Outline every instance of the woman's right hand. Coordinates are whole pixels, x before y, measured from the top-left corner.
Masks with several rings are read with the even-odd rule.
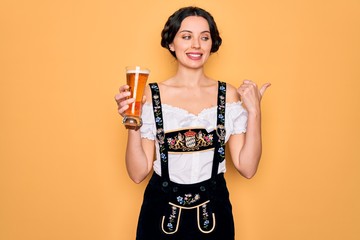
[[[119,88],[119,94],[118,92],[115,96],[115,100],[118,106],[118,113],[123,117],[125,116],[124,113],[129,107],[129,103],[130,104],[136,100],[133,98],[129,98],[131,94],[129,90],[128,92],[129,87],[128,85],[124,85]]]

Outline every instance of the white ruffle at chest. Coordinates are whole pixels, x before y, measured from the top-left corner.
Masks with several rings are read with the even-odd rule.
[[[211,149],[206,151],[183,153],[169,153],[169,172],[171,181],[182,184],[191,184],[207,180],[211,177],[211,173],[214,150]],[[162,104],[162,110],[165,132],[174,131],[182,129],[204,128],[208,133],[215,129],[216,125],[217,115],[216,117],[217,110],[216,106],[204,109],[197,115],[190,113],[184,109],[165,104]],[[247,125],[247,111],[242,107],[241,102],[226,103],[225,122],[226,134],[225,141],[226,143],[231,135],[245,133]],[[156,129],[152,105],[153,104],[147,103],[143,105],[142,113],[143,125],[140,130],[142,138],[146,138],[152,140],[156,140]],[[161,168],[158,143],[156,141],[156,159],[153,166],[156,173],[161,176]],[[218,174],[226,171],[225,160],[219,164]]]

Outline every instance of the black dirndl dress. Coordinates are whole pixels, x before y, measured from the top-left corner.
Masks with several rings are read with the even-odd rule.
[[[136,239],[140,240],[234,240],[234,224],[232,212],[232,207],[229,198],[229,194],[224,177],[223,173],[217,175],[219,163],[225,160],[225,115],[226,93],[226,83],[219,81],[218,86],[217,129],[209,133],[212,137],[211,145],[202,144],[198,141],[203,140],[202,135],[205,129],[189,129],[185,131],[177,132],[165,133],[163,129],[163,122],[159,88],[156,83],[151,83],[152,99],[155,120],[157,131],[157,140],[159,144],[161,167],[161,177],[154,172],[145,190],[144,198],[139,217]],[[214,154],[211,178],[203,182],[192,184],[180,184],[170,181],[168,165],[168,152],[171,151],[189,152],[195,149],[199,151],[199,146],[201,150],[208,148],[214,148]],[[172,145],[170,140],[177,136],[184,136],[183,142],[176,146]]]

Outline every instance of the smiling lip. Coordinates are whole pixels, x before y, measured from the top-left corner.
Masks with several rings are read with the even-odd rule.
[[[191,52],[186,54],[189,58],[193,60],[197,60],[201,59],[202,55],[201,53],[195,53]]]

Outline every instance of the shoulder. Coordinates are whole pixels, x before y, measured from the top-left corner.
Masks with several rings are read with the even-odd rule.
[[[226,85],[226,102],[230,103],[235,102],[241,101],[240,100],[239,95],[237,91],[237,88],[236,88],[232,85],[228,83]]]
[[[152,95],[151,91],[150,84],[147,84],[144,91],[144,95],[146,98],[146,103],[151,103],[152,101]]]
[[[159,82],[154,82],[147,84],[147,85],[144,91],[144,95],[146,96],[146,100],[147,104],[149,101],[151,104],[152,100],[152,95],[151,84],[157,84],[158,87],[160,92],[162,93],[166,92],[165,93],[171,90],[171,84],[166,83],[169,81],[165,80],[165,81]]]

